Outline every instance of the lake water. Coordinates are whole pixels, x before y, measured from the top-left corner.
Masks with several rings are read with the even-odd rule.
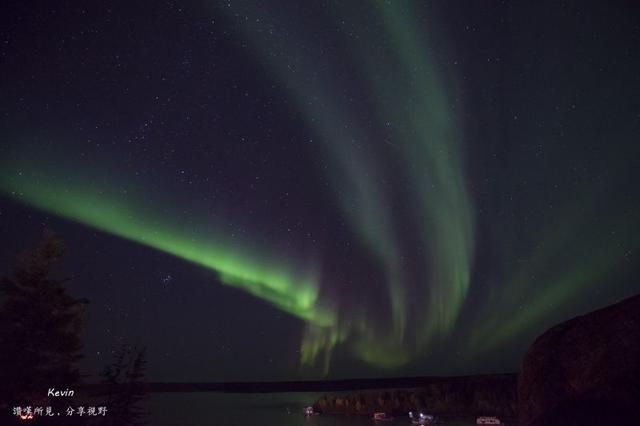
[[[369,417],[345,416],[330,416],[318,415],[308,418],[302,415],[303,406],[310,405],[322,395],[321,394],[307,393],[247,394],[203,393],[152,393],[149,398],[147,406],[149,411],[148,424],[156,426],[321,426],[375,425]],[[384,422],[378,424],[390,426],[411,425],[407,417]],[[474,421],[457,421],[445,423],[452,426],[475,425]]]

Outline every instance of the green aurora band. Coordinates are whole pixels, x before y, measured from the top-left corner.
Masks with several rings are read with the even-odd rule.
[[[379,35],[373,30],[361,35],[351,51],[361,55],[355,59],[362,65],[360,78],[368,82],[372,99],[386,99],[375,112],[381,122],[389,120],[396,124],[390,136],[403,176],[413,190],[403,197],[414,206],[409,220],[418,223],[422,247],[429,247],[422,260],[426,268],[423,279],[416,283],[403,269],[403,258],[408,254],[401,249],[402,234],[394,226],[398,221],[392,210],[394,188],[382,188],[381,182],[393,180],[386,166],[387,159],[375,153],[383,128],[376,132],[357,122],[354,109],[335,86],[330,66],[308,52],[322,50],[303,34],[294,34],[298,44],[305,44],[305,49],[296,48],[289,41],[292,35],[274,30],[283,27],[283,22],[257,5],[229,19],[237,19],[242,32],[275,80],[288,89],[308,124],[315,132],[330,160],[329,171],[342,214],[372,256],[371,262],[384,268],[391,317],[381,322],[379,312],[364,312],[352,309],[342,310],[340,320],[329,328],[310,323],[301,348],[303,364],[312,364],[321,353],[326,371],[334,345],[347,340],[356,356],[374,365],[391,368],[405,364],[422,352],[434,338],[444,337],[453,329],[467,293],[473,257],[474,233],[472,204],[464,182],[457,124],[448,107],[453,103],[435,59],[431,56],[427,35],[419,30],[411,8],[391,3],[373,2],[383,30]],[[335,15],[353,20],[354,32],[364,32],[365,25],[358,25],[358,12],[335,10]],[[369,46],[382,44],[387,37],[393,45],[381,55]],[[424,301],[424,305],[407,302],[410,298]],[[385,62],[372,62],[375,57],[388,58]],[[389,324],[385,331],[379,323]],[[413,329],[407,333],[408,322]]]
[[[320,326],[331,326],[336,321],[331,311],[320,307],[317,300],[318,294],[317,277],[313,270],[290,273],[296,269],[285,267],[286,263],[280,262],[281,268],[274,266],[277,262],[259,262],[258,258],[221,235],[199,235],[143,208],[136,208],[131,201],[124,200],[108,187],[89,184],[89,176],[65,176],[59,180],[53,173],[43,176],[29,164],[21,164],[17,161],[7,161],[2,168],[0,189],[19,201],[119,237],[145,245],[217,272],[222,283],[241,289],[268,302],[274,306],[297,317]]]

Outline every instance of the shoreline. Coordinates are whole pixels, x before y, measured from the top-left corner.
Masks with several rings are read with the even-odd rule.
[[[434,385],[475,385],[486,384],[514,386],[517,379],[517,373],[505,373],[503,374],[490,374],[444,377],[443,376],[359,379],[321,380],[264,382],[149,382],[139,385],[145,392],[152,393],[179,392],[210,392],[233,393],[256,393],[321,392],[362,391],[370,390],[389,391],[395,390],[421,388]],[[105,393],[111,386],[98,383],[87,383],[77,386],[78,390],[92,394],[98,394]]]

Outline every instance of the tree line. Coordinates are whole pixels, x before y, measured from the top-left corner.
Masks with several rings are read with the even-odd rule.
[[[72,389],[81,385],[83,377],[77,365],[82,358],[82,335],[84,315],[90,304],[88,299],[71,295],[67,286],[69,279],[53,277],[52,268],[65,257],[66,245],[50,230],[46,230],[35,248],[20,255],[16,266],[13,271],[0,279],[0,418],[7,418],[8,423],[21,421],[14,411],[16,407],[55,406],[57,401],[47,395],[47,389],[54,387],[58,389]],[[135,348],[124,344],[119,348],[114,348],[114,359],[100,374],[103,383],[110,386],[107,394],[92,398],[106,407],[106,415],[79,419],[83,424],[132,426],[145,424],[146,413],[144,409],[145,393],[140,385],[144,379],[146,359],[144,348]],[[62,420],[57,416],[39,418],[48,424],[73,424],[74,420],[61,414]],[[72,401],[75,407],[84,401],[91,402],[91,398],[82,395]]]

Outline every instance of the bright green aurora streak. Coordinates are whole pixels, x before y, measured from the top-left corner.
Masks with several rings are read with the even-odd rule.
[[[97,229],[153,248],[216,271],[222,283],[241,289],[272,304],[278,308],[309,322],[321,326],[331,326],[336,321],[331,311],[318,305],[318,288],[316,274],[312,271],[296,274],[281,261],[280,268],[264,262],[229,243],[220,243],[226,238],[209,235],[198,235],[157,215],[119,199],[115,191],[109,192],[107,187],[95,187],[77,182],[88,182],[88,176],[74,176],[73,185],[49,175],[43,177],[28,164],[17,166],[15,161],[7,161],[2,168],[3,172],[0,181],[0,189],[19,201]]]

